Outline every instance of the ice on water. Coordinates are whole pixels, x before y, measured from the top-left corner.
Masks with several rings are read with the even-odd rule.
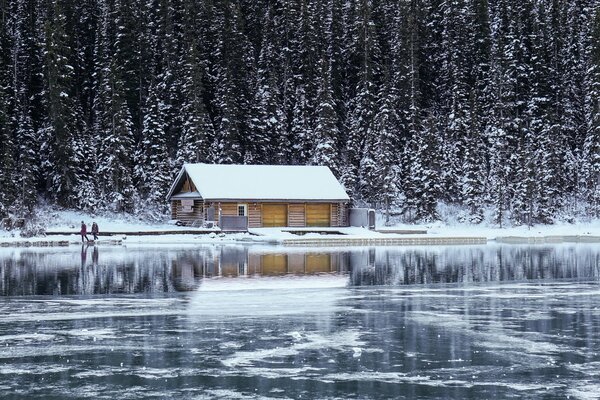
[[[65,256],[21,252],[18,264],[11,259],[0,260],[0,379],[0,390],[18,394],[17,398],[222,398],[242,399],[319,398],[331,399],[424,397],[443,398],[597,398],[600,361],[600,299],[598,265],[600,250],[589,247],[542,246],[407,248],[353,250],[331,249],[332,270],[322,274],[222,274],[216,261],[227,257],[232,264],[246,266],[248,254],[257,250],[237,247],[233,250],[214,248],[123,251],[122,257],[110,249],[110,256],[82,265],[77,252],[74,267]]]

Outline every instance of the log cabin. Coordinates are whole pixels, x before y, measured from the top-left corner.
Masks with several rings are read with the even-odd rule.
[[[224,230],[244,230],[248,228],[271,227],[336,227],[347,226],[347,206],[350,200],[344,189],[327,166],[238,165],[193,164],[184,164],[171,187],[166,200],[170,202],[172,219],[188,226],[202,226],[212,223]]]

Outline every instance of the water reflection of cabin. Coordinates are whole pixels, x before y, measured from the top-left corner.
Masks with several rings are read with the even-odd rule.
[[[347,272],[349,267],[348,254],[340,252],[307,252],[303,251],[293,252],[253,252],[246,249],[233,250],[229,248],[225,250],[216,252],[211,260],[205,260],[204,276],[247,276],[256,275],[267,276],[291,274],[301,275],[337,272]]]
[[[208,222],[213,222],[225,230],[244,230],[248,228],[269,227],[332,227],[347,226],[346,204],[350,201],[344,189],[328,168],[323,166],[225,165],[194,164],[185,164],[173,183],[167,198],[171,203],[172,219],[177,220],[186,225],[201,226]]]

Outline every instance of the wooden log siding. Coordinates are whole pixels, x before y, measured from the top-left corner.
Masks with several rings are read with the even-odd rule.
[[[257,203],[249,203],[248,206],[248,219],[249,227],[252,228],[258,228],[262,226],[262,222],[261,205]]]
[[[212,203],[212,206],[214,206],[216,215],[217,217],[220,211],[220,215],[235,216],[237,215],[237,203]]]
[[[306,205],[314,203],[268,203],[247,201],[249,202],[229,202],[221,203],[217,202],[207,203],[205,209],[212,206],[215,208],[215,219],[219,219],[219,206],[221,209],[221,215],[230,216],[238,216],[238,204],[247,204],[248,218],[248,223],[250,228],[257,228],[262,227],[262,209],[265,204],[287,204],[287,226],[292,227],[306,227]],[[330,203],[330,226],[333,227],[347,226],[346,207],[345,203]]]
[[[172,220],[176,220],[177,218],[177,202],[178,201],[175,200],[171,201],[171,218]]]
[[[332,203],[330,206],[330,226],[335,227],[339,227],[338,205],[337,203]]]
[[[293,227],[302,227],[306,226],[305,219],[305,203],[293,203],[288,205],[288,226]]]
[[[178,220],[182,222],[186,225],[191,225],[194,221],[199,220],[204,221],[204,209],[202,200],[194,200],[194,205],[191,212],[183,212],[183,208],[180,200],[173,200],[172,203],[172,219]]]
[[[183,186],[181,191],[184,192],[191,192],[196,191],[196,188],[192,181],[188,178],[190,177],[186,177],[185,182],[184,180]]]
[[[348,226],[347,217],[347,205],[344,203],[339,203],[338,206],[338,226],[343,227],[344,227]]]

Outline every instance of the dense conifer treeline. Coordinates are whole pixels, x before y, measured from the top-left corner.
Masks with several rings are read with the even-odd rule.
[[[594,0],[57,0],[0,0],[0,215],[31,211],[40,195],[64,207],[126,211],[162,204],[175,171],[185,162],[304,164],[329,164],[356,202],[399,209],[416,220],[435,219],[438,201],[468,208],[471,221],[481,221],[484,208],[493,209],[495,223],[549,222],[569,204],[585,204],[588,215],[600,215],[600,2]]]

